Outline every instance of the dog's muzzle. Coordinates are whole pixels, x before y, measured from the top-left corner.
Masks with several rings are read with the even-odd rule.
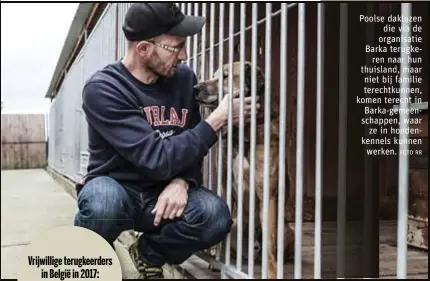
[[[194,86],[195,91],[195,95],[194,97],[196,102],[200,104],[202,106],[209,108],[216,108],[218,105],[218,99],[217,95],[213,95],[209,94],[205,86],[201,84],[198,84]]]

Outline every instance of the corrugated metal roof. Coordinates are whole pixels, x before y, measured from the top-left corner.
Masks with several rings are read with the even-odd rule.
[[[46,99],[52,97],[55,85],[57,81],[61,75],[61,71],[63,70],[76,43],[88,17],[94,4],[95,3],[80,3],[78,7],[67,36],[60,55],[54,72],[50,82],[49,86],[45,95]]]

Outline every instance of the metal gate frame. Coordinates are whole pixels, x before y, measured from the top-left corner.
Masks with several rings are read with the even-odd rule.
[[[194,10],[192,3],[177,3],[185,14],[207,16],[207,5],[210,4],[210,36],[209,48],[206,48],[206,30],[195,36],[188,40],[186,46],[189,56],[187,62],[197,75],[200,57],[200,79],[207,79],[214,74],[214,49],[218,46],[219,65],[224,64],[224,45],[214,41],[215,27],[215,5],[219,6],[219,36],[224,42],[228,41],[228,63],[231,67],[228,78],[229,87],[232,91],[233,37],[240,36],[241,87],[240,104],[243,113],[244,70],[245,52],[245,31],[252,28],[252,50],[251,61],[253,66],[252,83],[256,84],[257,36],[257,26],[264,23],[266,32],[265,41],[265,70],[266,76],[265,87],[265,159],[264,208],[266,216],[263,221],[263,225],[268,223],[269,147],[270,136],[269,131],[270,107],[271,36],[272,18],[279,15],[281,21],[281,46],[287,46],[287,19],[288,9],[298,5],[298,33],[297,118],[296,191],[294,279],[302,279],[301,253],[302,249],[303,181],[303,150],[305,63],[305,3],[281,4],[281,10],[272,12],[272,3],[266,3],[266,17],[258,21],[258,3],[252,3],[252,26],[245,26],[246,16],[245,8],[248,3],[240,3],[240,31],[234,34],[234,15],[235,3],[229,3],[229,23],[228,36],[224,35],[225,3],[202,3],[201,13],[199,3],[194,3]],[[344,276],[345,268],[345,249],[346,163],[347,101],[348,31],[348,3],[340,3],[340,17],[339,92],[344,94],[339,95],[338,202],[337,214],[338,218],[337,251],[338,260],[337,267],[337,276]],[[325,3],[318,3],[317,56],[316,158],[315,167],[315,236],[314,259],[314,278],[321,279],[322,184],[322,142],[324,130],[323,125],[324,51],[324,41]],[[398,225],[397,258],[397,278],[407,278],[408,184],[408,156],[399,153]],[[220,245],[217,246],[215,256],[205,252],[195,254],[210,263],[212,268],[220,268],[222,278],[247,279],[254,279],[254,266],[253,251],[249,250],[248,273],[242,271],[242,260],[237,258],[236,266],[231,264],[230,255],[230,234],[225,242],[225,260],[221,261]],[[251,119],[250,193],[250,214],[249,241],[254,241],[255,199],[253,195],[255,188],[253,183],[254,177],[255,154],[255,117]],[[232,111],[229,111],[227,154],[228,159],[227,198],[228,205],[231,209],[232,175],[232,122]],[[283,236],[284,220],[278,219],[278,262],[277,279],[283,279]],[[267,232],[263,232],[262,278],[267,279],[268,254],[267,243],[268,237]],[[285,163],[280,160],[279,189],[279,202],[285,201]],[[221,196],[222,174],[222,142],[218,142],[218,178],[217,194]],[[238,203],[238,241],[242,240],[243,204]],[[207,158],[208,188],[212,189],[212,149]],[[405,110],[409,105],[401,103],[400,121],[401,129],[406,129],[409,125],[402,121],[409,117]],[[280,125],[280,159],[285,158],[285,130]],[[280,95],[280,120],[286,120],[286,95]],[[287,50],[281,47],[281,59],[280,74],[286,73]],[[244,131],[243,133],[243,117],[240,121],[239,146],[239,154],[243,157]],[[411,15],[411,4],[401,3],[401,14],[407,16]],[[280,93],[287,92],[286,81],[281,76]],[[400,69],[409,66],[406,53],[402,53],[403,62]],[[206,54],[209,50],[209,70],[205,68]],[[243,187],[240,180],[238,186],[240,203]],[[255,91],[253,91],[252,113],[255,113]],[[278,204],[278,213],[284,213],[284,204]],[[242,256],[241,243],[238,243],[237,255]],[[401,133],[400,140],[408,140],[408,135]],[[400,87],[404,89],[410,87],[409,83],[402,83]],[[408,144],[401,144],[399,150],[408,149]],[[410,36],[410,32],[402,31],[402,36]],[[411,23],[402,23],[403,26],[411,27]],[[402,43],[402,47],[410,46],[410,43]],[[223,78],[220,77],[219,85],[223,85]],[[402,77],[406,77],[407,73],[401,72]],[[243,159],[239,165],[243,168]],[[402,98],[409,94],[402,94]],[[197,42],[202,42],[200,47]]]

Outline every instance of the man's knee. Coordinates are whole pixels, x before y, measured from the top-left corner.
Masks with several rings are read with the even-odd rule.
[[[202,241],[209,246],[214,245],[224,240],[231,229],[232,224],[232,220],[229,208],[224,200],[214,194],[207,191],[201,191],[193,200],[191,204],[193,205],[191,211],[185,214],[185,219],[191,228],[198,228],[202,231],[201,236]]]
[[[105,232],[119,232],[118,227],[129,227],[132,223],[130,216],[132,208],[128,195],[122,186],[118,184],[115,180],[108,177],[99,177],[90,181],[80,192],[78,198],[78,208],[79,210],[75,218],[75,225],[85,227],[93,230],[101,234],[105,235]]]

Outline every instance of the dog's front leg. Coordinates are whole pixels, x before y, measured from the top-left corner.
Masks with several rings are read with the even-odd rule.
[[[277,205],[275,196],[271,194],[269,200],[269,216],[268,229],[264,229],[263,225],[263,231],[267,231],[268,235],[268,244],[267,242],[268,250],[268,279],[276,279],[277,275]],[[260,220],[264,226],[264,219],[263,204],[261,200],[260,207]]]
[[[273,194],[269,200],[269,238],[268,245],[269,251],[268,255],[269,263],[269,268],[268,279],[276,279],[277,275],[277,203],[275,198]]]

